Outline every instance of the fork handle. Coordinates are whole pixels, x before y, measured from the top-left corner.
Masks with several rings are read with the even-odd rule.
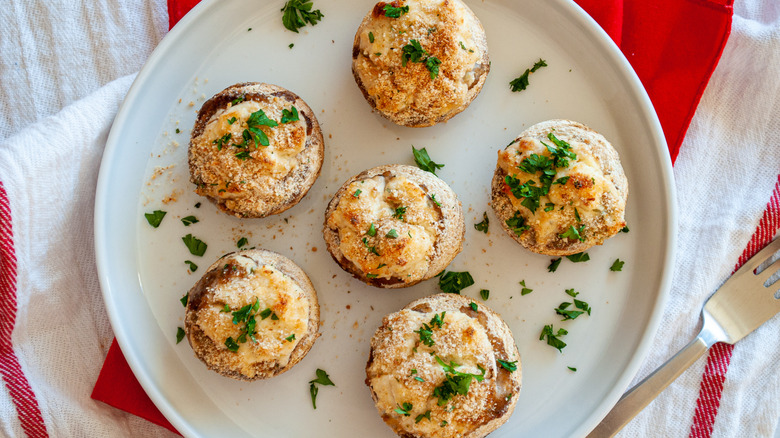
[[[651,402],[684,371],[708,350],[712,343],[707,341],[701,332],[696,338],[659,368],[625,393],[614,407],[595,429],[586,438],[595,438],[612,437],[618,432],[643,409]]]

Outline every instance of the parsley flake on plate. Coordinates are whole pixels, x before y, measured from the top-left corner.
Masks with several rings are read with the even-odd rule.
[[[555,272],[559,266],[561,262],[562,258],[558,258],[556,259],[552,259],[548,267],[548,272]]]
[[[191,235],[193,234],[188,234],[181,239],[187,247],[191,254],[198,256],[203,256],[207,248],[207,244],[204,242]]]
[[[417,149],[412,145],[412,149],[415,162],[420,169],[433,173],[435,175],[437,169],[444,167],[444,164],[439,164],[432,161],[427,152],[426,148]]]
[[[460,294],[460,291],[474,284],[473,276],[467,271],[461,272],[447,271],[443,271],[439,275],[439,286],[442,291],[446,293],[453,293]]]
[[[590,259],[589,255],[585,252],[579,252],[581,253],[576,253],[565,257],[574,263],[585,262],[590,260]]]
[[[486,234],[488,233],[489,224],[489,220],[487,215],[486,212],[483,212],[483,219],[481,222],[474,224],[474,228],[478,231],[482,232]]]
[[[610,270],[615,272],[622,271],[623,266],[625,262],[620,260],[618,257],[613,263],[610,268]]]
[[[555,332],[552,324],[549,325],[545,325],[540,335],[539,340],[547,339],[547,344],[556,348],[561,353],[563,348],[565,348],[567,344],[560,339],[560,337],[567,335],[568,331],[560,327],[557,332]]]
[[[510,89],[514,92],[518,92],[526,89],[529,84],[529,75],[537,70],[542,67],[546,67],[547,65],[546,61],[540,58],[530,69],[526,69],[524,73],[510,82]]]
[[[248,241],[246,237],[241,237],[237,242],[237,247],[240,248],[246,245],[247,245]]]
[[[282,22],[285,28],[294,32],[298,33],[298,29],[305,27],[307,23],[315,26],[324,16],[319,9],[312,11],[313,3],[311,0],[288,0],[281,10],[283,13]]]
[[[185,262],[184,263],[188,265],[189,269],[191,272],[195,272],[198,268],[198,267],[196,264],[189,260],[185,260]]]
[[[167,212],[160,210],[156,210],[151,213],[145,213],[144,215],[149,224],[154,228],[158,228],[160,224]]]
[[[316,378],[310,381],[309,380],[310,388],[310,394],[312,402],[313,408],[316,409],[316,398],[318,393],[318,389],[317,384],[324,386],[336,386],[331,380],[328,375],[324,370],[318,368],[316,371]]]
[[[533,289],[527,288],[525,282],[525,280],[523,280],[518,283],[522,286],[521,292],[521,296],[523,296],[531,293],[532,291],[533,293]]]
[[[181,327],[177,327],[177,331],[176,342],[177,344],[181,342],[185,336],[185,332],[183,328]]]
[[[481,289],[480,292],[480,297],[481,297],[483,301],[485,301],[489,299],[490,291],[487,289]]]

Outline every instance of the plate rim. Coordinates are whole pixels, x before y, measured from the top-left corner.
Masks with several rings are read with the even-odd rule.
[[[634,348],[635,352],[613,386],[585,422],[575,429],[575,435],[586,435],[606,416],[635,376],[647,356],[662,319],[665,306],[668,301],[675,261],[678,226],[677,198],[671,160],[661,125],[652,103],[635,71],[618,47],[592,17],[572,0],[548,0],[547,7],[554,8],[584,28],[604,55],[619,67],[635,98],[640,100],[642,117],[653,136],[651,142],[656,145],[654,152],[660,165],[660,180],[665,198],[667,237],[663,242],[663,270],[656,299],[639,342]],[[166,54],[181,39],[180,35],[186,34],[202,14],[219,5],[219,0],[204,0],[198,4],[175,26],[166,34],[154,50],[134,80],[118,111],[110,130],[101,162],[96,188],[94,218],[94,242],[98,278],[108,315],[115,337],[132,371],[146,393],[164,416],[184,436],[202,436],[173,406],[172,402],[153,381],[148,362],[135,352],[113,294],[112,280],[109,276],[108,256],[110,241],[103,231],[107,226],[107,188],[110,177],[107,171],[120,144],[119,132],[126,121],[147,79],[156,71],[155,66],[161,62]]]

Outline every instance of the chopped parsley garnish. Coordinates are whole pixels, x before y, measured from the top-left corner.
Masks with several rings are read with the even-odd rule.
[[[360,189],[357,189],[353,194],[352,196],[356,198],[358,198],[362,192]]]
[[[433,173],[435,175],[437,169],[444,167],[444,164],[439,164],[432,161],[427,153],[426,148],[416,149],[412,145],[413,154],[415,162],[420,169]]]
[[[367,238],[363,237],[362,242],[364,245],[369,251],[369,252],[374,254],[378,256],[380,256],[379,252],[378,251],[375,246],[370,246],[368,242]]]
[[[398,408],[394,409],[395,412],[401,415],[406,416],[410,416],[410,412],[413,408],[413,404],[406,402],[402,403],[404,404],[399,405],[397,404]]]
[[[389,18],[399,18],[403,14],[409,13],[409,6],[395,7],[390,4],[386,4],[383,9],[385,16]]]
[[[154,228],[158,228],[160,224],[167,212],[160,210],[156,210],[151,213],[145,213],[144,215],[149,224]]]
[[[179,128],[176,128],[175,131],[176,134],[179,134],[181,132]]]
[[[489,219],[486,213],[487,212],[483,212],[483,221],[482,221],[478,223],[474,224],[474,228],[478,231],[480,231],[486,234],[488,233],[489,223]]]
[[[590,258],[588,254],[584,252],[579,252],[581,253],[578,253],[566,256],[567,260],[568,259],[574,263],[585,262],[589,260],[590,260]]]
[[[530,229],[530,226],[525,225],[525,219],[519,211],[515,211],[514,215],[510,218],[505,221],[506,224],[515,234],[519,236],[525,231]]]
[[[420,342],[429,347],[434,346],[434,342],[432,338],[433,328],[441,328],[443,321],[444,316],[446,312],[442,312],[441,315],[437,314],[430,320],[430,323],[423,323],[419,330],[415,330],[414,332],[419,334]]]
[[[386,235],[387,238],[391,238],[394,239],[398,237],[398,234],[396,230],[395,229],[391,229]]]
[[[470,304],[470,308],[474,311],[478,311],[478,306],[475,302],[471,302]]]
[[[246,237],[241,237],[237,242],[237,247],[240,248],[246,245],[247,245],[248,241]]]
[[[368,232],[367,230],[367,235],[373,237],[374,235],[375,237],[377,233],[375,225],[372,223],[371,222]]]
[[[183,226],[188,226],[191,224],[193,224],[199,222],[199,220],[194,216],[186,216],[188,217],[181,218],[181,222],[185,225]]]
[[[433,396],[438,398],[437,404],[442,407],[457,394],[463,395],[467,394],[471,383],[474,378],[481,382],[484,379],[485,369],[478,366],[482,374],[473,374],[460,372],[454,369],[460,365],[452,361],[448,364],[443,361],[437,354],[434,359],[443,367],[445,374],[445,380],[433,390]]]
[[[571,289],[566,289],[565,292],[568,295],[572,297],[575,297],[579,295],[579,292],[576,292],[573,288]]]
[[[560,327],[556,333],[554,330],[553,325],[545,325],[540,335],[539,340],[544,340],[546,336],[547,344],[556,348],[560,353],[567,344],[561,340],[559,338],[568,334],[568,331]]]
[[[471,53],[475,52],[471,49],[467,49],[462,41],[459,41],[459,44],[462,50],[467,51]]]
[[[575,319],[579,316],[584,313],[584,311],[574,310],[568,310],[568,307],[573,303],[566,302],[562,302],[558,308],[554,309],[557,314],[563,317],[562,321],[571,320]]]
[[[445,420],[442,420],[440,424],[440,427],[444,427],[449,423]]]
[[[189,292],[187,292],[180,300],[180,301],[184,308],[185,307],[187,306],[189,296]]]
[[[399,207],[394,210],[393,217],[398,219],[402,221],[404,220],[404,216],[406,212],[407,208],[407,207],[402,206],[400,207]]]
[[[330,379],[328,375],[325,371],[321,369],[316,369],[316,379],[309,381],[310,387],[310,392],[313,408],[316,409],[316,399],[318,392],[318,387],[315,385],[317,384],[325,386],[336,386]]]
[[[485,301],[489,299],[490,291],[486,289],[481,289],[480,292],[480,297],[481,297],[483,301]]]
[[[441,61],[437,57],[433,56],[429,56],[425,61],[426,68],[429,70],[430,78],[433,80],[438,76],[439,72],[439,66],[441,65]]]
[[[555,209],[555,204],[549,202],[545,204],[544,212],[549,212]]]
[[[576,154],[572,152],[570,144],[565,141],[558,139],[551,131],[547,136],[557,148],[543,142],[542,143],[548,150],[552,154],[555,167],[558,168],[564,168],[569,166],[569,158],[573,160],[577,158]],[[569,180],[567,176],[566,179],[562,184]]]
[[[578,212],[577,208],[575,206],[574,211],[575,217],[578,223],[582,222]]]
[[[291,123],[289,122],[299,121],[299,113],[296,107],[291,106],[291,110],[283,109],[282,112],[282,116],[280,122],[282,124]]]
[[[288,342],[291,342],[295,340],[295,333],[294,333],[284,339]]]
[[[191,272],[195,272],[198,268],[198,267],[196,264],[189,260],[185,260],[185,262],[183,263],[187,264]]]
[[[192,236],[192,234],[188,234],[181,238],[189,250],[191,254],[199,256],[203,256],[207,248],[207,244],[204,242]]]
[[[372,32],[369,32],[368,36],[369,40],[370,43],[374,43],[374,36]]]
[[[431,410],[427,410],[425,413],[421,414],[418,415],[415,419],[415,423],[419,423],[422,419],[426,419],[430,421]]]
[[[406,66],[407,62],[418,63],[424,63],[430,74],[430,77],[433,81],[438,75],[441,62],[436,56],[429,56],[428,52],[422,48],[418,40],[414,39],[410,39],[410,42],[402,48],[402,66]]]
[[[460,294],[460,291],[474,284],[474,281],[471,275],[468,271],[461,272],[447,271],[443,271],[439,275],[439,286],[442,291],[446,293],[451,293]]]
[[[290,43],[288,46],[288,48],[292,49],[294,47],[294,43]]]
[[[562,258],[558,258],[556,259],[552,259],[548,267],[548,272],[555,272],[559,266],[561,262]]]
[[[424,379],[418,376],[414,376],[413,378],[417,381],[422,382],[424,383],[425,381]]]
[[[521,292],[521,296],[524,296],[533,292],[533,289],[527,288],[526,285],[525,280],[523,280],[518,283],[522,286]]]
[[[201,204],[201,202],[197,202],[194,206],[196,208],[200,208]]]
[[[181,327],[177,327],[177,331],[176,342],[177,344],[181,342],[185,336],[185,332],[183,328]]]
[[[231,105],[234,106],[244,101],[245,99],[245,95],[243,95],[231,101]]]
[[[244,150],[235,154],[235,157],[243,161],[252,158],[250,153],[248,150]],[[226,190],[222,190],[219,192],[223,192]]]
[[[442,206],[439,202],[435,197],[437,195],[433,194],[430,194],[431,199],[434,203],[436,205],[441,208]]]
[[[629,232],[629,230],[628,226],[624,226],[620,231],[620,232],[627,233]]]
[[[520,76],[510,82],[510,89],[514,92],[518,92],[526,89],[529,84],[529,75],[537,70],[542,67],[546,67],[547,65],[546,61],[540,58],[530,69],[526,69],[524,73]]]
[[[313,4],[311,0],[288,0],[281,10],[283,12],[282,21],[285,28],[294,32],[298,33],[298,29],[305,27],[307,23],[315,26],[324,16],[319,9],[312,10]]]
[[[254,141],[256,149],[258,145],[269,146],[269,141],[267,136],[260,128],[260,126],[277,127],[278,123],[268,118],[263,110],[259,108],[259,110],[251,114],[247,121],[248,128],[244,130],[244,136],[245,141],[243,145],[248,147],[247,134],[248,131],[250,138]]]
[[[219,151],[220,150],[221,150],[223,146],[224,146],[228,145],[232,138],[232,133],[227,133],[221,137],[214,140],[212,143],[213,144],[217,145]]]
[[[625,262],[620,260],[621,259],[616,259],[613,263],[610,268],[611,271],[616,271],[614,272],[622,271],[623,266]]]
[[[499,359],[497,359],[498,364],[502,367],[511,372],[513,372],[517,370],[517,361],[506,361]]]
[[[378,277],[378,274],[373,274],[370,273],[366,274],[366,277],[370,279],[373,279]]]
[[[273,320],[278,320],[279,318],[278,317],[272,309],[268,308],[266,308],[258,314],[261,318],[261,320],[265,320],[269,317]]]
[[[259,307],[259,299],[256,297],[254,304],[248,304],[236,311],[232,312],[233,317],[232,321],[234,325],[238,325],[244,322],[244,326],[240,328],[240,333],[235,342],[244,343],[247,341],[247,335],[252,341],[257,342],[254,336],[256,332],[256,322],[255,315]],[[230,309],[226,304],[226,308]]]
[[[578,240],[581,242],[585,241],[584,233],[585,225],[578,227],[571,225],[565,232],[559,235],[560,238],[565,239]]]
[[[228,119],[227,122],[231,125],[237,121],[237,118],[236,117],[232,117]]]
[[[573,372],[576,372],[577,370],[577,368],[575,367],[568,366],[567,368]]]
[[[227,347],[229,351],[233,352],[237,352],[239,348],[239,346],[232,337],[228,337],[225,342],[225,346]]]

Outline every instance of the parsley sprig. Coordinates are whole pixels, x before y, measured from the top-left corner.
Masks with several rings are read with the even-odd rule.
[[[479,374],[473,374],[461,372],[454,369],[459,366],[453,360],[448,364],[443,361],[437,354],[434,359],[443,367],[445,374],[445,380],[438,386],[434,390],[432,395],[438,399],[437,406],[443,406],[456,395],[466,395],[473,379],[481,382],[484,379],[485,369],[480,366],[477,368],[482,372]]]
[[[480,231],[486,234],[488,233],[489,225],[489,220],[487,215],[486,212],[483,212],[483,221],[478,223],[474,224],[474,228],[478,231]]]
[[[560,352],[562,352],[562,349],[566,347],[566,343],[559,338],[566,335],[569,333],[565,328],[560,328],[555,332],[552,324],[548,325],[545,325],[541,332],[539,340],[544,340],[546,336],[547,344],[556,348]]]
[[[540,58],[530,69],[526,69],[524,73],[510,82],[510,89],[514,92],[518,92],[526,89],[529,84],[529,75],[537,70],[542,67],[546,67],[547,65],[546,61]]]
[[[312,402],[313,408],[316,409],[316,399],[319,389],[316,385],[318,384],[324,386],[335,386],[325,371],[321,369],[316,369],[316,378],[310,381],[309,380],[310,388],[310,394]]]
[[[427,152],[426,148],[417,149],[412,146],[413,154],[415,162],[420,169],[433,173],[435,175],[437,169],[444,167],[444,164],[439,164],[432,161]]]
[[[294,32],[298,33],[298,29],[305,27],[307,23],[315,26],[324,16],[319,9],[312,11],[313,5],[312,0],[288,0],[281,10],[283,12],[282,21],[285,28]]]
[[[439,279],[439,286],[442,291],[446,293],[451,293],[460,294],[460,291],[474,284],[473,276],[467,271],[461,272],[447,271],[443,271],[438,275]]]
[[[383,10],[385,16],[389,18],[399,18],[400,16],[409,12],[409,5],[398,7],[393,6],[390,4],[385,4]]]

